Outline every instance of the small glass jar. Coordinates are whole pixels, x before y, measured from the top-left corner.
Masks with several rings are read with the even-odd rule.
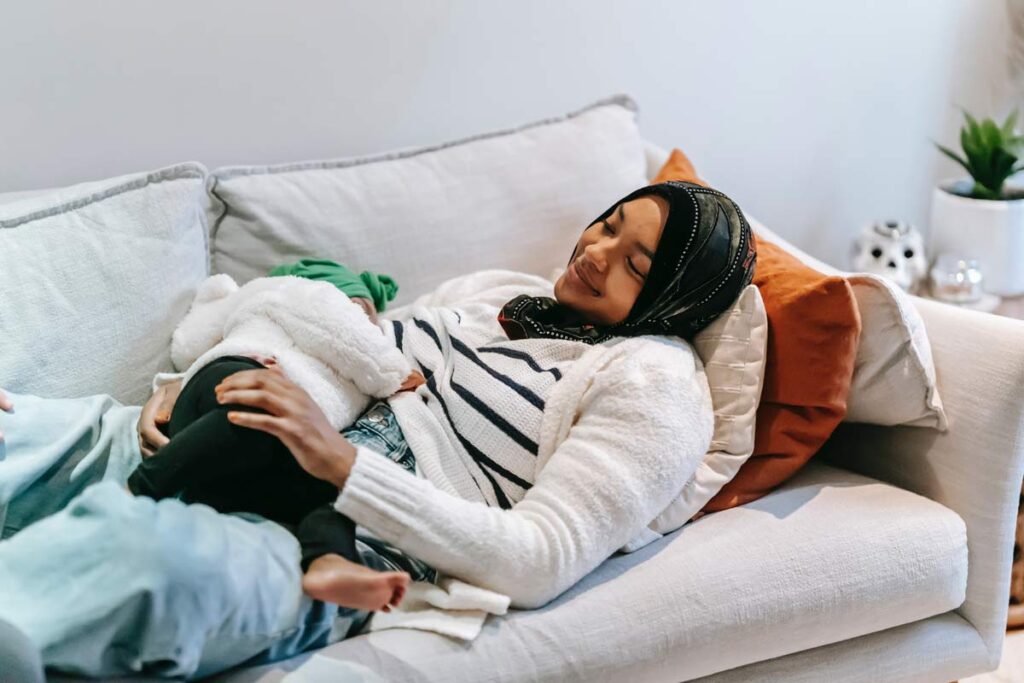
[[[984,278],[978,258],[949,252],[941,252],[929,272],[929,281],[932,297],[949,303],[966,304],[979,302],[984,296]]]

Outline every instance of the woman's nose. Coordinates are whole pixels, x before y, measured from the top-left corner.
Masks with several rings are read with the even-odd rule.
[[[596,242],[589,245],[583,250],[588,262],[592,264],[598,271],[603,273],[607,262],[605,248]]]

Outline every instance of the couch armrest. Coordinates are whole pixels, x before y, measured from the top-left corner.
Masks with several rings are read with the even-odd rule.
[[[912,298],[924,320],[933,352],[939,391],[949,418],[949,430],[944,434],[932,429],[843,423],[823,449],[820,456],[829,462],[893,484],[936,501],[958,513],[966,523],[969,554],[968,582],[965,602],[957,611],[979,631],[988,649],[992,668],[998,666],[1006,625],[1011,560],[1024,463],[1024,322],[960,308],[917,297]]]

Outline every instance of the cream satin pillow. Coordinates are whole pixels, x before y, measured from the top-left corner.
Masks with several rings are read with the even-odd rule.
[[[768,321],[759,289],[752,283],[744,289],[732,307],[694,337],[693,345],[702,361],[711,391],[715,420],[713,437],[708,451],[694,475],[686,484],[678,497],[649,525],[650,529],[661,534],[669,533],[685,524],[734,476],[754,451],[755,419],[764,381],[768,330]]]

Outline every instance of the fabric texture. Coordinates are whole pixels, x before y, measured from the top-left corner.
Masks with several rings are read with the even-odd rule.
[[[756,415],[754,451],[728,481],[701,509],[705,512],[714,512],[745,504],[764,495],[793,475],[817,452],[846,414],[846,402],[852,380],[861,328],[861,320],[851,285],[840,276],[827,276],[808,267],[775,245],[757,239],[758,264],[752,280],[761,293],[768,320],[768,338],[765,374]],[[681,150],[675,150],[660,171],[658,179],[670,178],[677,173],[686,178],[697,178],[695,167]]]
[[[149,381],[156,372],[172,370],[168,344],[175,324],[185,313],[195,289],[208,273],[207,231],[202,201],[206,171],[200,164],[186,163],[153,171],[58,189],[0,206],[0,329],[5,337],[0,353],[0,379],[6,389],[59,397],[108,393],[125,402],[142,403],[148,396]]]
[[[265,166],[239,166],[216,169],[211,182],[214,272],[229,274],[240,283],[265,275],[270,268],[305,257],[328,258],[355,268],[389,273],[402,285],[394,304],[400,305],[471,269],[504,268],[544,275],[564,262],[565,250],[588,220],[604,209],[610,199],[622,195],[646,183],[642,143],[636,123],[635,104],[627,97],[616,97],[562,117],[445,144],[368,157]]]
[[[322,650],[319,656],[369,665],[389,680],[442,680],[454,683],[486,683],[527,681],[682,681],[891,628],[954,610],[963,600],[968,566],[964,525],[959,516],[932,500],[875,480],[813,461],[790,480],[759,501],[698,520],[633,554],[614,556],[542,610],[511,611],[503,617],[489,619],[469,649],[435,634],[399,629],[347,640]],[[742,642],[744,647],[722,647],[725,642]],[[275,680],[269,671],[263,680]]]
[[[26,632],[42,649],[46,665],[93,676],[106,677],[134,672],[192,677],[205,675],[247,660],[252,664],[275,661],[355,634],[367,625],[371,613],[311,601],[300,592],[299,550],[294,537],[278,525],[249,514],[217,515],[209,507],[128,496],[123,483],[141,459],[134,430],[141,408],[123,406],[105,394],[77,399],[47,399],[13,392],[14,413],[0,412],[0,428],[8,435],[0,445],[0,518],[6,518],[0,550],[0,579],[8,590],[0,591],[0,615]],[[378,403],[344,433],[354,443],[412,473],[416,464],[386,403]],[[360,527],[355,541],[363,564],[375,569],[408,571],[415,582],[434,582],[436,571]],[[452,580],[445,583],[448,604],[461,605],[471,595],[481,609],[498,610],[502,599]],[[463,632],[485,616],[467,613],[453,623]]]
[[[846,421],[896,426],[900,425],[926,427],[946,431],[948,421],[941,397],[927,329],[916,304],[921,298],[913,297],[884,279],[872,274],[843,271],[810,256],[785,240],[755,219],[750,218],[755,233],[779,246],[808,266],[825,274],[844,276],[851,283],[862,322],[862,330],[850,391],[848,396]]]
[[[669,154],[668,158],[663,162],[650,184],[657,184],[674,180],[689,182],[706,186],[707,184],[698,174],[694,165],[688,157],[682,150],[675,148]]]
[[[621,205],[645,196],[658,196],[667,202],[668,211],[650,270],[631,310],[622,322],[608,326],[593,324],[576,311],[550,297],[518,296],[503,306],[499,317],[502,327],[511,339],[534,338],[573,339],[593,344],[618,336],[636,336],[642,334],[670,334],[689,339],[731,306],[742,289],[751,281],[756,263],[756,246],[751,230],[738,206],[722,193],[693,183],[670,181],[636,189],[616,202],[587,226],[604,221]],[[570,264],[577,256],[578,244],[569,259]]]
[[[533,486],[538,468],[539,439],[549,397],[573,364],[591,348],[584,343],[562,340],[508,340],[495,317],[507,291],[550,294],[551,283],[536,276],[498,271],[483,271],[464,278],[472,288],[464,298],[450,299],[452,287],[442,286],[429,304],[413,305],[381,327],[387,336],[428,379],[417,391],[417,401],[392,401],[426,478],[445,491],[502,509],[510,509]]]
[[[390,612],[378,611],[372,616],[367,631],[372,632],[395,628],[408,628],[437,633],[468,642],[478,636],[488,615],[503,615],[507,613],[509,597],[474,586],[450,577],[442,577],[436,585],[425,582],[415,582],[410,585],[400,605],[392,608]]]
[[[846,421],[888,425],[927,427],[943,431],[948,430],[948,419],[939,393],[931,346],[924,323],[908,295],[892,282],[874,274],[848,274],[847,279],[853,288],[863,326],[848,402]]]
[[[650,525],[651,530],[663,533],[676,529],[695,516],[714,495],[732,478],[753,453],[755,444],[756,417],[764,381],[768,332],[768,321],[759,288],[752,284],[745,288],[736,302],[729,310],[696,335],[693,345],[702,361],[710,389],[714,413],[714,431],[710,447],[697,470],[674,501]]]
[[[372,301],[377,312],[385,311],[388,302],[396,296],[399,286],[389,275],[364,271],[357,275],[345,266],[326,259],[301,259],[294,263],[275,267],[267,274],[271,277],[289,275],[328,282],[336,287],[350,298],[366,298]]]
[[[405,475],[390,464],[359,455],[335,507],[394,544],[456,578],[510,597],[513,607],[537,607],[552,599],[621,547],[636,548],[661,536],[647,526],[680,492],[708,450],[713,431],[713,409],[704,369],[689,343],[665,337],[638,337],[592,346],[561,340],[524,340],[513,344],[569,345],[586,350],[546,395],[529,489],[507,511],[489,507],[467,465],[440,454],[451,450],[452,436],[431,437],[445,427],[423,402],[432,393],[429,384],[389,399],[427,480]],[[469,301],[454,305],[461,293],[475,293],[477,310],[500,337],[494,316],[507,290],[500,286],[487,290],[486,282],[502,273],[477,274],[439,289],[434,298],[392,313],[397,321],[406,315],[431,322],[438,339],[447,338],[456,324],[469,324],[473,311]],[[452,312],[446,328],[436,318],[445,314],[445,301]],[[454,370],[434,368],[434,375],[452,376]],[[519,361],[524,372],[534,372],[527,361]],[[573,531],[564,535],[557,530],[567,527]],[[454,366],[456,380],[464,373]],[[634,425],[645,424],[639,435]]]
[[[227,418],[228,411],[267,412],[256,408],[238,404],[219,404],[214,387],[235,373],[265,367],[260,363],[247,357],[228,356],[216,359],[202,368],[176,398],[167,431],[168,441],[154,456],[143,460],[126,481],[130,492],[157,500],[173,497],[189,504],[200,503],[225,513],[248,512],[291,527],[302,548],[302,567],[305,572],[313,560],[330,552],[357,563],[361,562],[355,546],[355,523],[334,511],[329,504],[337,495],[336,487],[307,473],[279,438],[269,433],[232,424]]]
[[[961,309],[944,303],[913,297],[912,303],[926,325],[949,424],[948,431],[851,423],[842,423],[822,454],[832,463],[859,471],[930,498],[959,514],[966,523],[971,551],[966,600],[957,611],[976,628],[990,654],[989,669],[997,667],[1006,629],[1006,607],[1020,495],[1020,484],[1024,471],[1024,406],[1024,325],[1019,320]]]
[[[198,371],[215,358],[234,355],[255,355],[273,357],[286,376],[305,390],[323,411],[334,428],[339,430],[351,424],[367,407],[371,397],[385,397],[397,391],[412,369],[404,357],[368,318],[362,308],[330,283],[289,276],[259,278],[239,287],[228,275],[211,276],[199,286],[190,310],[172,334],[171,355],[176,368],[185,372],[182,383],[185,388]]]
[[[768,343],[764,384],[757,412],[754,452],[735,476],[702,508],[706,512],[713,512],[748,503],[764,495],[793,475],[815,455],[845,416],[847,397],[852,379],[861,327],[861,321],[851,286],[843,277],[823,275],[803,265],[794,257],[767,241],[759,240],[760,265],[754,279],[763,298],[768,320]]]
[[[994,665],[988,664],[990,657],[974,626],[952,611],[905,625],[747,665],[694,680],[689,683],[747,683],[751,681],[785,681],[789,683],[819,683],[823,681],[843,681],[849,683],[876,683],[880,681],[903,681],[917,683],[932,683],[936,681],[959,681],[979,673],[993,670]]]

